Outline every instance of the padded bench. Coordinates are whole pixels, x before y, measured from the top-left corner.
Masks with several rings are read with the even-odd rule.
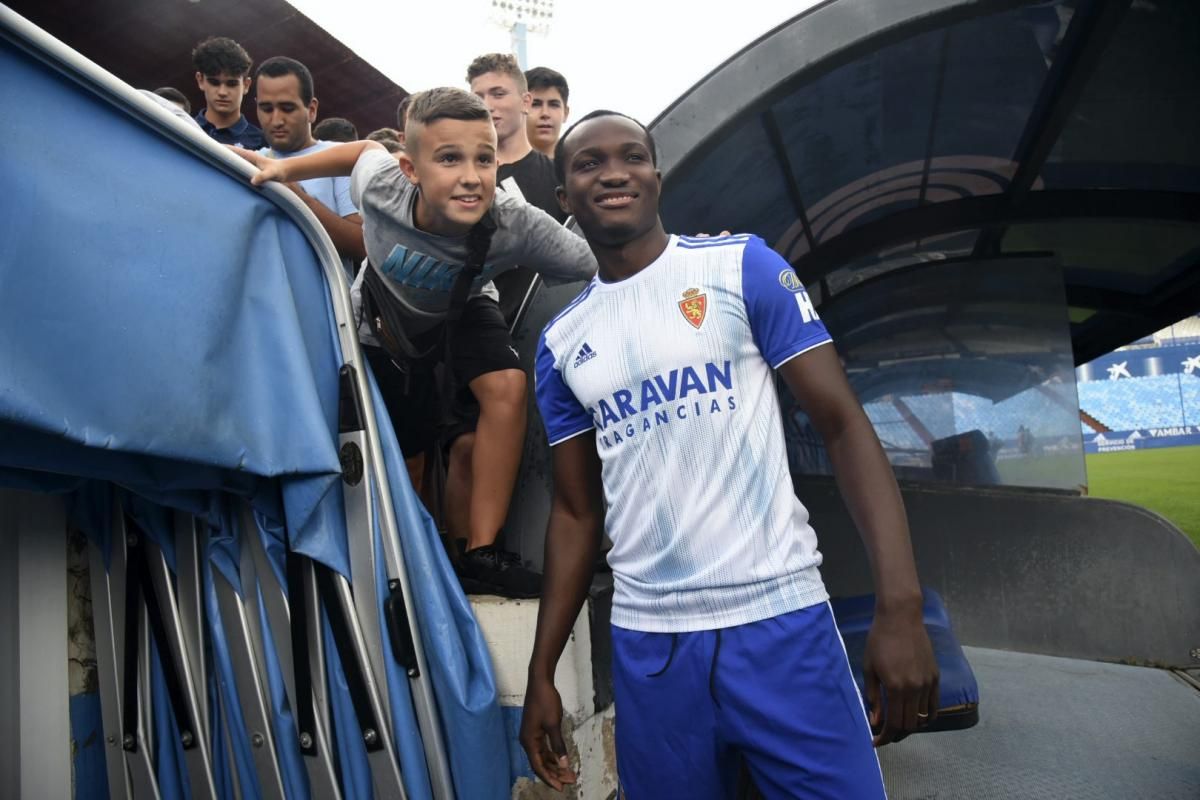
[[[940,596],[933,589],[923,588],[923,618],[939,668],[939,712],[935,721],[917,732],[949,731],[970,728],[978,722],[978,688],[974,675],[952,630],[947,612]],[[867,635],[874,615],[875,603],[874,594],[842,598],[831,598],[831,604],[860,693],[865,698],[863,664]],[[739,800],[762,800],[763,796],[754,785],[748,767],[743,763],[735,797]]]
[[[923,618],[940,671],[939,686],[938,716],[932,724],[923,728],[918,732],[934,732],[970,728],[978,722],[979,691],[975,677],[954,634],[943,601],[936,591],[923,587]],[[852,597],[831,599],[832,608],[847,651],[853,673],[861,693],[865,696],[863,665],[867,636],[873,617],[875,605],[875,595],[863,595]]]

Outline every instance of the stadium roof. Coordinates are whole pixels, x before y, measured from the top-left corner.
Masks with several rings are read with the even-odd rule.
[[[830,0],[781,25],[713,71],[652,124],[664,173],[663,219],[673,231],[750,230],[762,236],[794,265],[819,304],[828,302],[858,286],[891,281],[932,262],[995,270],[1009,258],[1050,257],[1062,264],[1075,362],[1082,363],[1200,310],[1200,4],[1186,0]]]
[[[229,36],[244,46],[257,65],[271,56],[286,55],[302,61],[313,73],[320,118],[339,116],[352,120],[363,134],[380,127],[395,125],[395,110],[407,92],[283,0],[200,0],[163,2],[159,0],[5,0],[14,11],[136,88],[151,89],[170,85],[186,93],[196,111],[205,104],[192,76],[191,49],[207,36]],[[242,106],[252,122],[256,121],[249,100]]]

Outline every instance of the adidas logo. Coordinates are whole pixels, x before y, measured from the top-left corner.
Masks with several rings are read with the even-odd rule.
[[[576,369],[584,363],[593,358],[597,355],[588,343],[585,342],[579,351],[573,365]]]

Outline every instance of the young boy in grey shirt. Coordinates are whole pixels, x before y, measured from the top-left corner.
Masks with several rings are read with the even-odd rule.
[[[439,401],[460,406],[471,399],[479,405],[469,475],[447,475],[446,511],[467,509],[468,539],[459,568],[466,590],[529,598],[540,593],[541,576],[522,567],[518,557],[497,547],[496,540],[508,510],[526,428],[526,381],[490,282],[493,277],[518,265],[533,268],[550,283],[590,280],[597,268],[589,246],[541,210],[496,190],[496,134],[488,110],[477,97],[459,89],[441,88],[416,94],[408,108],[405,151],[397,160],[378,143],[362,140],[289,160],[270,160],[241,150],[242,155],[262,169],[252,182],[287,181],[351,174],[351,197],[362,214],[369,265],[362,270],[356,288],[366,281],[374,308],[384,306],[401,331],[388,330],[380,318],[372,329],[419,353],[439,346],[456,279],[469,257],[473,232],[484,226],[494,229],[481,272],[472,284],[451,341],[452,369],[457,386],[467,390]],[[440,409],[436,404],[436,382],[428,365],[408,364],[404,386],[382,387],[406,458],[423,452],[436,442]],[[364,348],[378,378],[394,373],[387,353],[368,344]],[[442,434],[445,439],[472,428],[469,411],[463,425]]]

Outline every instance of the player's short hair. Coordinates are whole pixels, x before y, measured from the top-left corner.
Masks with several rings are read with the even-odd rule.
[[[351,142],[358,140],[358,133],[356,128],[349,120],[339,117],[331,117],[322,120],[314,126],[312,133],[314,138],[328,141]]]
[[[256,81],[264,75],[273,78],[278,78],[293,74],[298,80],[302,102],[307,106],[311,102],[314,96],[314,85],[311,73],[305,65],[294,59],[284,56],[277,56],[268,59],[261,64],[255,74]]]
[[[402,99],[398,105],[396,114],[397,124],[396,128],[400,131],[405,130],[409,104],[410,106],[413,94],[408,94]]]
[[[191,106],[186,96],[179,90],[172,87],[161,87],[154,90],[154,94],[164,98],[180,106],[189,114],[191,113]]]
[[[492,72],[510,76],[514,81],[519,93],[523,94],[528,91],[525,75],[521,69],[517,60],[514,55],[501,53],[489,53],[478,57],[471,62],[467,72],[467,79],[468,85],[481,75]]]
[[[206,76],[217,76],[223,73],[230,76],[243,77],[249,75],[252,64],[252,60],[246,50],[234,40],[226,37],[209,37],[200,42],[192,51],[192,62],[195,70]]]
[[[568,103],[569,89],[566,79],[561,73],[546,67],[535,67],[525,72],[526,83],[529,91],[548,89],[557,89],[564,104]]]
[[[405,132],[405,143],[407,149],[415,151],[420,128],[442,119],[448,119],[466,121],[490,121],[491,117],[490,113],[480,98],[464,90],[452,87],[439,87],[414,94],[408,109]]]
[[[623,113],[604,109],[600,109],[590,113],[573,123],[559,139],[555,146],[554,159],[554,166],[556,178],[560,186],[565,184],[565,169],[564,160],[565,144],[574,129],[584,122],[601,117],[614,116],[625,118],[637,124],[644,132],[650,152],[651,162],[656,167],[658,157],[655,140],[646,126],[636,119]]]

